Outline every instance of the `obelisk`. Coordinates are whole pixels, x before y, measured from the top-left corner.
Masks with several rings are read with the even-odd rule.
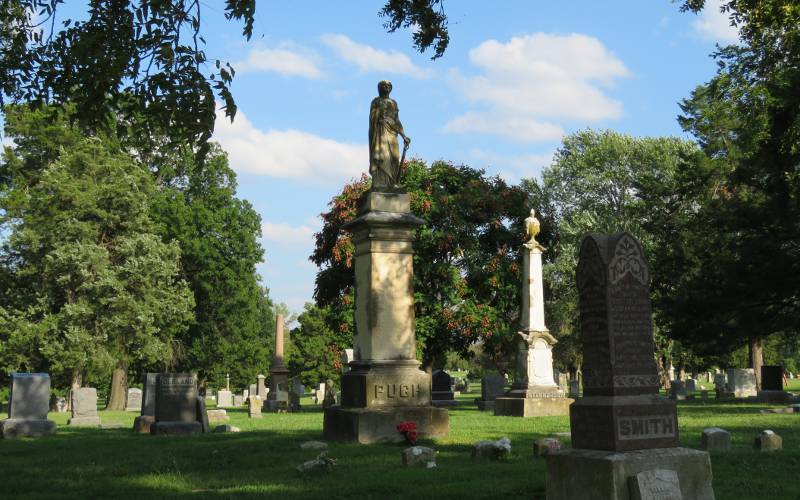
[[[266,400],[263,405],[265,411],[276,411],[285,407],[288,409],[288,375],[289,371],[284,364],[284,319],[282,314],[276,314],[276,321],[275,344],[275,354],[269,370],[270,375],[269,392]]]
[[[411,213],[409,196],[400,185],[403,166],[396,135],[402,135],[406,149],[411,140],[404,134],[397,115],[397,104],[389,96],[392,86],[387,80],[378,84],[379,96],[373,100],[370,113],[370,172],[372,176],[372,188],[359,200],[356,218],[343,227],[351,233],[355,251],[355,320],[354,359],[350,364],[350,371],[342,376],[341,404],[326,408],[324,412],[324,436],[328,439],[366,443],[400,441],[405,438],[396,428],[402,422],[416,422],[418,435],[427,437],[446,435],[449,430],[448,410],[431,406],[431,377],[420,369],[416,354],[413,284],[413,242],[417,228],[425,222]]]
[[[528,239],[523,245],[523,277],[521,319],[520,330],[517,335],[517,347],[514,383],[510,391],[504,396],[495,400],[495,415],[524,417],[566,415],[573,400],[565,397],[553,378],[552,348],[556,341],[545,325],[542,262],[542,254],[545,248],[534,239],[540,230],[540,223],[535,216],[535,211],[531,210],[530,216],[524,221]]]

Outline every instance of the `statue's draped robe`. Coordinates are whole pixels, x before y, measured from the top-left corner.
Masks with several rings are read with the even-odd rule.
[[[372,177],[372,188],[393,187],[399,182],[400,158],[397,134],[403,132],[402,125],[399,120],[397,103],[392,99],[387,97],[377,97],[372,101],[370,110],[369,133],[370,173]]]

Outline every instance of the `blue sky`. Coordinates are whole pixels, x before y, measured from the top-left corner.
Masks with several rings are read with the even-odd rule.
[[[408,30],[387,35],[377,14],[383,0],[276,2],[258,1],[253,38],[245,42],[239,24],[224,20],[221,0],[202,2],[207,57],[229,61],[237,71],[232,88],[239,110],[234,124],[219,114],[214,138],[229,152],[232,167],[239,175],[239,196],[250,201],[262,217],[265,260],[258,269],[274,300],[297,312],[312,298],[316,268],[307,260],[313,248],[313,235],[321,226],[319,215],[344,183],[368,170],[367,145],[368,110],[379,80],[391,79],[406,132],[413,140],[408,154],[429,161],[443,159],[479,167],[512,181],[539,175],[565,135],[584,127],[609,128],[635,135],[683,135],[676,122],[679,101],[714,74],[715,64],[710,55],[718,44],[735,42],[736,34],[713,0],[701,15],[680,13],[679,5],[668,0],[600,2],[596,0],[570,0],[558,2],[462,0],[446,2],[451,42],[445,56],[435,61],[413,50]]]

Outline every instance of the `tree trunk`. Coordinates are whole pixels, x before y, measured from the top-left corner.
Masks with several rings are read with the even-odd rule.
[[[761,368],[763,364],[763,348],[762,339],[759,338],[755,339],[751,339],[749,346],[750,360],[751,368],[754,368],[756,383],[757,390],[761,391]]]
[[[71,384],[69,393],[67,396],[67,412],[72,410],[71,406],[72,398],[71,396],[73,391],[74,391],[82,386],[82,373],[79,371],[73,371],[72,376]]]
[[[117,411],[124,411],[126,402],[127,383],[126,370],[120,362],[114,370],[112,376],[112,380],[106,410]]]

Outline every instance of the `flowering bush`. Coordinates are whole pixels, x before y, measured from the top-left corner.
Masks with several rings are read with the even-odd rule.
[[[406,422],[402,422],[398,424],[396,428],[398,432],[402,434],[407,442],[412,445],[416,444],[417,437],[417,427],[415,422],[410,421]]]

